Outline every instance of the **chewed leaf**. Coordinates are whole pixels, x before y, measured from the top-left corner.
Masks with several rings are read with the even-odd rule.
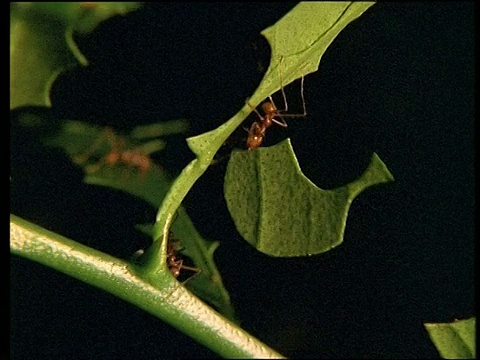
[[[16,2],[11,5],[10,20],[10,109],[26,105],[45,106],[51,106],[49,95],[50,86],[58,74],[70,67],[80,64],[85,66],[89,62],[78,49],[73,39],[73,31],[86,32],[92,31],[101,21],[113,16],[126,13],[139,7],[139,3],[127,3],[61,2]]]
[[[229,120],[214,130],[186,139],[189,147],[197,157],[185,168],[175,181],[165,199],[157,215],[156,232],[156,238],[160,238],[163,227],[167,220],[177,209],[188,192],[196,181],[205,171],[211,163],[214,156],[231,134],[245,119],[257,105],[270,95],[280,89],[281,85],[285,86],[296,79],[315,71],[324,52],[339,32],[369,8],[375,2],[337,2],[306,2],[299,4],[275,24],[263,32],[273,50],[269,68],[267,72],[256,90],[249,99],[249,105],[245,104],[242,109]],[[283,77],[281,80],[278,67],[281,60]]]
[[[108,131],[104,128],[79,121],[65,121],[62,128],[58,134],[45,143],[49,145],[62,148],[69,157],[85,171],[84,181],[89,184],[107,187],[123,191],[146,201],[156,209],[171,186],[171,180],[162,167],[152,162],[149,168],[143,172],[131,164],[120,161],[109,163],[102,161],[111,154],[112,148],[120,145],[125,149],[133,150],[138,149],[137,155],[146,156],[152,152],[163,149],[164,142],[160,139],[148,139],[142,143],[130,134],[121,136]],[[195,266],[200,269],[200,273],[188,281],[187,286],[199,296],[216,307],[223,314],[230,319],[234,319],[234,312],[228,293],[224,287],[213,257],[213,250],[218,246],[218,242],[213,242],[205,239],[199,234],[185,210],[180,206],[171,229],[176,237],[180,242],[182,247],[182,253],[191,258]],[[153,232],[151,228],[142,227],[143,231]],[[138,134],[139,129],[135,128],[132,133]],[[116,147],[115,151],[123,150]]]
[[[294,80],[313,72],[317,71],[321,58],[338,34],[350,23],[359,17],[376,2],[301,2],[274,25],[266,29],[262,33],[268,41],[272,49],[271,62],[265,77],[251,100],[252,105],[257,106],[258,102],[279,89],[281,85],[286,86]],[[280,79],[278,66],[282,67],[283,78]]]
[[[287,257],[318,254],[337,246],[342,242],[348,211],[352,200],[366,187],[379,183],[393,180],[392,176],[375,153],[370,165],[360,179],[343,187],[332,190],[324,190],[317,187],[301,173],[289,141],[287,141],[274,147],[234,153],[230,159],[225,180],[225,195],[229,210],[239,231],[246,240],[260,251],[270,255]],[[253,108],[269,95],[298,78],[317,70],[321,57],[335,38],[345,27],[368,9],[375,2],[302,2],[275,24],[262,32],[272,47],[272,58],[268,71],[254,95],[248,100]],[[280,80],[280,65],[283,76]]]
[[[378,156],[374,154],[369,166],[358,180],[344,186],[331,190],[323,190],[311,182],[301,171],[288,139],[272,147],[258,149],[254,151],[238,151],[233,153],[228,165],[225,180],[225,196],[228,208],[239,232],[249,243],[263,253],[274,256],[287,257],[310,255],[325,252],[342,243],[348,211],[352,201],[363,189],[376,184],[392,181],[393,177]]]
[[[424,325],[433,343],[434,343],[442,358],[453,359],[472,359],[476,358],[476,351],[475,342],[476,344],[475,326],[476,318],[474,317],[469,319],[456,321],[449,323],[425,323]]]

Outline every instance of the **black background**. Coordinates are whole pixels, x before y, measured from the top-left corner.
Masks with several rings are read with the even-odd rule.
[[[308,258],[286,259],[271,258],[255,251],[237,233],[223,200],[223,178],[226,160],[210,168],[192,189],[184,204],[198,229],[205,237],[222,241],[215,258],[243,328],[286,356],[326,358],[434,358],[439,357],[423,326],[423,322],[444,322],[473,315],[474,265],[473,89],[474,85],[473,26],[473,2],[439,3],[378,3],[336,37],[322,59],[319,71],[306,77],[305,88],[308,117],[289,121],[289,129],[269,129],[266,146],[290,136],[304,173],[321,188],[335,188],[353,180],[362,174],[373,152],[377,152],[395,177],[395,182],[367,190],[354,200],[348,218],[344,243],[328,253]],[[149,240],[133,229],[134,224],[154,221],[155,209],[123,193],[81,184],[82,175],[59,150],[40,147],[38,133],[20,128],[15,120],[22,111],[31,111],[58,119],[81,119],[127,131],[136,125],[181,118],[191,121],[190,136],[218,127],[240,108],[262,78],[261,66],[268,66],[269,48],[259,33],[284,15],[295,3],[149,4],[134,13],[106,21],[88,36],[77,36],[78,44],[91,63],[86,69],[74,69],[60,76],[52,88],[53,109],[19,109],[12,114],[11,183],[11,212],[73,239],[116,256],[127,257]],[[12,255],[11,262],[11,347],[13,359],[128,359],[216,357],[214,353],[150,315],[110,295],[40,265]],[[167,150],[155,159],[175,174],[193,158],[181,137],[171,137]],[[287,88],[291,108],[300,111],[297,83]]]

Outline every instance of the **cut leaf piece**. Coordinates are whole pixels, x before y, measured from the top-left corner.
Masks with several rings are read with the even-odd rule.
[[[228,164],[225,180],[225,196],[228,208],[239,232],[256,249],[266,254],[281,257],[289,257],[311,255],[325,252],[342,243],[348,211],[352,200],[363,190],[372,185],[393,181],[393,177],[379,157],[374,153],[368,167],[359,179],[349,184],[332,190],[324,190],[316,186],[302,173],[288,138],[277,145],[250,151],[237,151],[233,153]]]
[[[475,338],[475,326],[476,318],[473,317],[469,319],[455,321],[451,323],[425,323],[424,325],[429,334],[430,338],[435,345],[442,358],[453,359],[472,359],[476,358]]]

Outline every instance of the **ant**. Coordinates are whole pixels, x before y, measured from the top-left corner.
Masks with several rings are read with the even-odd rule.
[[[196,273],[181,283],[184,283],[201,272],[201,270],[197,268],[184,265],[184,260],[177,258],[177,254],[182,249],[179,245],[180,241],[174,238],[173,234],[170,230],[169,235],[169,240],[167,246],[167,265],[170,272],[175,278],[179,278],[182,270],[187,270]],[[136,261],[137,259],[145,253],[143,249],[139,249],[132,256],[132,260]]]
[[[183,264],[185,260],[181,259],[178,259],[177,256],[178,251],[182,249],[178,245],[180,241],[173,238],[173,235],[170,231],[170,237],[172,240],[168,242],[167,249],[167,261],[168,267],[170,271],[175,278],[179,278],[182,269],[191,271],[197,273],[185,280],[184,283],[189,280],[194,276],[198,274],[201,270],[197,268],[188,266]]]
[[[112,128],[106,127],[104,131],[95,141],[85,154],[76,157],[75,161],[80,164],[84,163],[104,144],[105,136],[107,140],[111,150],[95,164],[90,165],[86,168],[86,172],[91,173],[97,172],[104,164],[111,166],[118,164],[123,164],[134,167],[139,169],[141,175],[143,175],[150,170],[154,163],[147,153],[140,148],[124,149],[125,145],[125,139],[118,137]]]
[[[265,137],[266,130],[274,123],[285,128],[288,126],[283,117],[304,117],[307,115],[304,95],[304,78],[302,75],[301,82],[301,96],[304,110],[303,114],[290,114],[286,113],[288,110],[288,105],[283,85],[281,86],[281,90],[283,97],[285,106],[283,110],[279,110],[276,106],[271,96],[269,96],[269,101],[264,102],[262,105],[262,109],[265,115],[263,116],[254,108],[248,103],[248,98],[246,103],[253,109],[258,116],[257,120],[253,122],[248,132],[247,144],[246,145],[247,149],[250,150],[260,147]],[[280,80],[282,83],[282,76],[281,65],[279,65]],[[279,121],[275,118],[281,119]]]

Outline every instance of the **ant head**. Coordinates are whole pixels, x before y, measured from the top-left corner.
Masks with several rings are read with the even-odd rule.
[[[272,102],[267,102],[269,101],[262,103],[262,109],[265,114],[272,114],[277,112],[277,110],[275,106]]]

